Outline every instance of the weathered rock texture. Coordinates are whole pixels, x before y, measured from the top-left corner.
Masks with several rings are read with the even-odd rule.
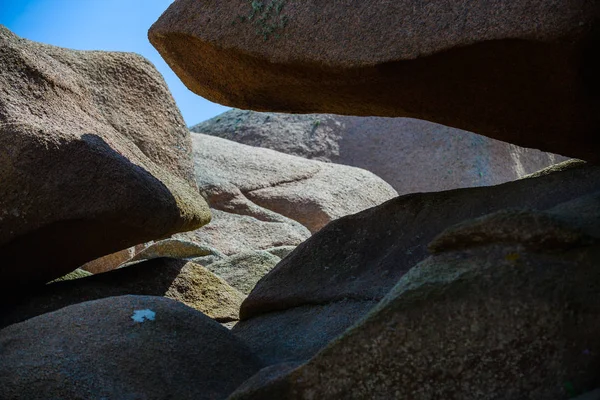
[[[461,189],[436,193],[415,194],[398,197],[379,206],[334,221],[299,246],[259,282],[241,306],[241,320],[233,330],[242,339],[263,353],[266,361],[274,363],[308,358],[366,313],[372,305],[381,300],[405,273],[428,256],[427,245],[442,231],[454,224],[507,208],[547,209],[561,203],[600,190],[600,169],[581,162],[570,161],[551,167],[552,173],[540,173],[534,177],[489,187]],[[598,219],[587,212],[585,219],[597,224]],[[529,218],[523,225],[527,229],[531,222]],[[312,331],[323,332],[322,336],[314,335]],[[330,325],[335,328],[328,331]]]
[[[350,299],[322,304],[311,304],[307,301],[305,305],[294,307],[284,310],[275,311],[262,314],[238,323],[232,328],[232,332],[243,341],[268,365],[274,365],[285,362],[295,362],[307,360],[355,323],[360,316],[364,315],[377,304],[378,300],[365,300],[359,301]],[[303,280],[299,278],[297,281],[300,286]]]
[[[597,295],[600,285],[597,263],[600,256],[600,238],[597,219],[600,214],[600,193],[547,213],[528,210],[506,210],[471,221],[446,231],[436,241],[443,240],[446,246],[407,272],[387,295],[369,314],[304,365],[273,379],[245,386],[229,399],[313,399],[317,398],[372,399],[407,398],[418,400],[431,398],[502,400],[521,398],[540,400],[561,400],[597,387],[599,380],[600,356],[596,350],[600,345],[600,309]],[[585,217],[580,222],[562,214],[566,209]],[[465,232],[483,240],[465,241]]]
[[[345,298],[368,300],[380,300],[406,271],[425,258],[428,254],[427,245],[438,234],[451,225],[499,210],[514,207],[536,209],[546,209],[557,204],[600,189],[600,168],[569,160],[561,165],[564,170],[534,178],[523,179],[489,187],[459,189],[435,193],[412,194],[398,197],[379,206],[340,219],[330,224],[299,246],[262,280],[244,303],[242,309],[243,318],[260,313],[312,303],[320,304]],[[304,278],[301,285],[296,282],[297,275]]]
[[[148,261],[141,262],[101,274],[86,277],[68,276],[65,282],[58,282],[49,284],[34,293],[22,296],[18,293],[13,294],[10,301],[0,307],[0,328],[15,323],[77,303],[115,296],[130,295],[139,295],[162,296],[176,300],[191,307],[220,322],[234,321],[239,319],[239,308],[245,296],[222,279],[211,272],[201,265],[183,260],[168,258],[158,258]]]
[[[173,300],[149,296],[120,296],[73,305],[0,330],[0,398],[9,400],[84,399],[207,399],[225,399],[238,386],[262,367],[258,359],[225,328],[199,312]]]
[[[57,282],[66,281],[83,278],[86,277],[93,275],[93,273],[88,271],[81,268],[77,268],[77,269],[61,277],[57,278],[48,284]]]
[[[438,191],[466,187],[494,185],[514,180],[566,159],[557,155],[520,147],[464,131],[425,121],[407,118],[356,117],[328,114],[299,114],[265,113],[233,109],[192,127],[191,131],[220,137],[253,146],[266,148],[306,158],[354,166],[368,170],[386,181],[400,194]]]
[[[300,223],[312,232],[316,232],[329,222],[342,216],[354,213],[379,204],[397,195],[392,187],[370,172],[357,168],[309,160],[266,149],[258,148],[207,135],[192,133],[196,174],[200,191],[204,194],[212,208],[231,213],[251,216],[261,221],[276,222],[283,222],[282,216]],[[269,247],[285,245],[289,243],[276,243]]]
[[[214,249],[191,242],[177,239],[171,238],[154,242],[135,254],[128,262],[132,262],[157,258],[166,257],[181,259],[191,259],[203,256],[214,255],[220,255]]]
[[[4,27],[0,27],[0,180],[0,287],[36,282],[44,283],[75,269],[88,261],[140,243],[199,227],[209,221],[209,209],[197,192],[190,161],[190,138],[182,118],[161,76],[149,62],[138,55],[127,53],[71,50],[40,44],[19,38]]]
[[[94,274],[106,272],[115,269],[125,262],[132,258],[136,253],[142,251],[149,243],[145,244],[140,244],[99,258],[86,263],[79,268]]]
[[[534,0],[438,1],[425,4],[416,0],[387,1],[287,2],[283,0],[202,2],[191,0],[176,0],[149,30],[150,41],[188,88],[207,99],[230,106],[261,111],[422,118],[515,144],[596,162],[600,161],[597,140],[600,124],[600,80],[596,72],[600,67],[596,52],[600,38],[600,4],[595,0]]]
[[[235,288],[246,295],[250,293],[260,279],[276,266],[275,265],[282,259],[281,258],[266,251],[258,250],[253,251],[244,251],[206,265],[206,268],[222,278]]]

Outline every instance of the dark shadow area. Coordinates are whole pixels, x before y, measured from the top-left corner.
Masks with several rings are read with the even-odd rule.
[[[589,40],[585,42],[583,53],[582,70],[583,85],[591,99],[596,102],[597,106],[596,110],[600,113],[600,22],[597,22],[592,28]]]
[[[164,296],[188,261],[170,258],[158,258],[135,264],[108,272],[74,280],[64,281],[48,284],[26,294],[16,295],[12,298],[10,304],[4,304],[0,309],[0,328],[32,318],[39,315],[54,311],[67,306],[87,301],[122,295],[141,295]]]

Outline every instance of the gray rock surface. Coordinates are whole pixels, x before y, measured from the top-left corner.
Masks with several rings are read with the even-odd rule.
[[[316,304],[307,304],[285,310],[266,313],[237,323],[232,329],[232,333],[251,348],[266,364],[273,365],[289,362],[298,362],[307,360],[314,356],[317,352],[355,323],[359,316],[364,315],[376,305],[378,301],[357,301],[349,299],[320,305]]]
[[[222,278],[232,286],[245,295],[249,294],[259,280],[271,270],[274,268],[281,258],[266,251],[255,250],[253,251],[244,251],[206,265],[206,268]]]
[[[324,304],[348,298],[358,300],[380,300],[405,273],[428,255],[427,245],[441,232],[451,225],[507,208],[547,209],[560,203],[600,190],[600,168],[575,161],[570,161],[551,167],[554,172],[490,187],[459,189],[442,192],[406,195],[359,213],[336,220],[303,243],[263,278],[242,305],[241,315],[243,320],[261,314],[308,304]],[[301,284],[297,277],[302,277]]]
[[[133,262],[152,259],[156,258],[167,257],[187,260],[199,257],[212,255],[217,256],[222,256],[222,254],[216,250],[209,247],[200,245],[196,243],[177,239],[170,238],[154,242],[138,252],[128,261]]]
[[[517,146],[482,136],[426,121],[407,118],[359,117],[328,114],[301,114],[267,113],[233,109],[194,126],[190,131],[224,138],[248,145],[272,149],[281,152],[321,161],[327,161],[366,169],[388,182],[399,194],[439,191],[466,187],[494,185],[517,179],[553,164],[564,161],[565,157]]]
[[[600,169],[581,162],[570,161],[551,168],[552,172],[491,187],[460,189],[437,193],[415,194],[399,197],[377,207],[334,221],[300,245],[260,281],[242,304],[240,321],[233,330],[263,357],[265,361],[274,364],[284,361],[298,361],[312,356],[330,341],[365,315],[371,307],[383,298],[403,275],[429,255],[428,244],[447,228],[460,222],[509,208],[548,209],[556,205],[600,190]],[[511,240],[502,239],[503,229],[500,217],[495,225],[499,233],[493,237],[495,241],[515,244],[515,236],[520,245],[528,245],[550,233],[559,235],[560,220],[553,230],[535,229],[537,221],[554,220],[549,210],[541,219],[529,214],[523,220],[523,236],[513,235]],[[597,226],[598,219],[592,211],[589,201],[575,202],[560,212],[573,220],[583,219],[578,214],[584,215],[588,225]],[[463,234],[461,240],[469,245],[476,243],[481,235],[474,230],[477,224],[469,223],[473,237]],[[578,244],[578,237],[565,232],[564,239]],[[454,243],[450,240],[437,238],[438,243]],[[586,226],[581,220],[578,226]]]
[[[288,155],[267,149],[261,149],[206,135],[192,133],[196,174],[199,187],[212,208],[236,214],[251,215],[258,219],[270,221],[276,218],[272,214],[277,213],[302,224],[314,233],[331,221],[342,216],[358,212],[381,203],[397,195],[393,188],[375,175],[362,169],[314,161]],[[285,245],[281,243],[270,246]]]
[[[210,220],[209,208],[197,192],[193,176],[189,133],[161,75],[145,58],[131,53],[70,50],[21,39],[0,25],[0,180],[0,295],[7,288],[44,283],[61,276],[96,258],[151,240],[198,228]]]
[[[600,255],[600,237],[597,230],[598,221],[588,222],[600,214],[600,193],[562,204],[546,212],[527,210],[502,211],[463,223],[442,233],[438,238],[455,245],[437,249],[434,255],[425,259],[405,274],[378,305],[352,327],[303,365],[267,380],[243,385],[230,399],[266,399],[270,398],[303,399],[326,398],[365,399],[408,398],[418,400],[431,398],[501,400],[524,398],[536,400],[562,400],[597,386],[600,356],[596,350],[600,345],[600,310],[597,299],[600,283],[597,265]],[[463,232],[479,232],[486,240],[465,242]],[[573,220],[563,210],[573,211],[586,218]],[[453,242],[447,238],[457,236]]]
[[[600,67],[597,56],[600,4],[595,0],[488,0],[475,2],[466,0],[441,0],[424,4],[418,0],[328,1],[292,2],[282,0],[201,2],[193,0],[176,0],[149,29],[149,39],[173,70],[190,90],[212,101],[232,107],[262,111],[418,118],[478,133],[499,140],[594,162],[599,162],[598,140],[600,84],[596,72]]]
[[[202,312],[206,315],[220,322],[234,321],[239,319],[239,308],[245,296],[222,279],[200,265],[192,262],[169,258],[159,258],[141,262],[104,273],[67,281],[52,283],[37,291],[21,297],[19,293],[11,295],[11,301],[0,307],[0,328],[12,324],[71,305],[93,300],[116,296],[133,295],[163,296],[178,301]]]
[[[149,296],[120,296],[76,304],[0,330],[0,398],[8,400],[88,399],[172,399],[208,400],[225,398],[247,379],[263,367],[258,359],[224,327],[199,312],[173,300]]]
[[[279,247],[275,247],[264,250],[282,259],[288,256],[296,247],[294,246],[277,246]]]
[[[243,214],[243,209],[239,210],[232,208],[230,212],[215,209],[211,209],[212,218],[210,223],[197,230],[173,235],[174,238],[195,242],[201,245],[213,248],[226,255],[232,255],[242,251],[262,250],[277,246],[296,246],[311,236],[309,230],[299,223],[275,213],[269,213],[269,221],[256,216]]]
[[[104,256],[86,263],[79,268],[94,274],[106,272],[116,269],[122,264],[132,258],[136,253],[141,251],[154,241],[150,241],[150,242],[133,246],[123,250],[113,253]]]

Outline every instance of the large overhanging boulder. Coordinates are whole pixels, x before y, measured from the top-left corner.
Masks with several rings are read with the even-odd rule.
[[[416,0],[332,1],[237,0],[219,1],[176,0],[150,29],[148,38],[188,88],[207,99],[230,106],[261,111],[409,117],[429,120],[516,144],[595,162],[600,160],[596,139],[600,124],[600,91],[596,71],[600,68],[595,53],[599,40],[600,3],[594,0],[487,0],[483,1],[447,0],[424,3]]]
[[[190,135],[162,77],[149,62],[136,54],[111,52],[69,50],[21,39],[0,25],[0,290],[22,284],[43,283],[63,275],[90,260],[147,241],[198,228],[209,221],[210,215],[207,205],[198,192],[193,173]]]

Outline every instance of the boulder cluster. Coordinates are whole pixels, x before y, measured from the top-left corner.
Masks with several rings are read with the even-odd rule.
[[[101,399],[254,400],[295,399],[600,400],[600,169],[599,165],[600,98],[595,51],[599,42],[600,5],[592,0],[393,1],[294,2],[281,0],[207,2],[176,0],[149,30],[149,40],[185,84],[201,96],[236,108],[188,129],[160,73],[143,57],[130,53],[71,50],[29,41],[0,26],[0,400]]]

